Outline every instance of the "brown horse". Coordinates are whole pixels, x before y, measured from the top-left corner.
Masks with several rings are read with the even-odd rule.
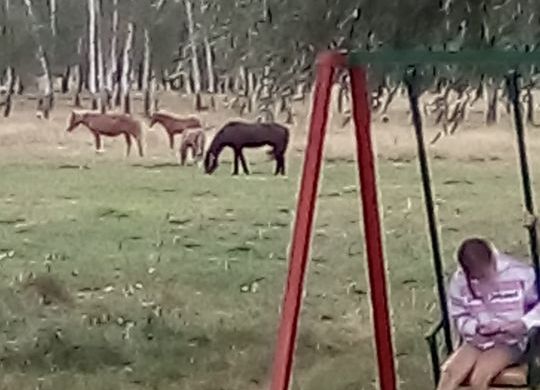
[[[235,121],[228,123],[221,129],[217,132],[208,149],[204,162],[204,168],[206,173],[211,174],[217,169],[219,156],[223,149],[228,146],[233,149],[234,155],[234,166],[233,175],[237,175],[239,170],[238,163],[240,161],[245,174],[249,174],[249,172],[245,158],[242,152],[243,148],[254,148],[268,145],[272,147],[272,151],[266,152],[276,160],[275,175],[280,174],[285,175],[285,155],[289,141],[289,129],[277,123],[248,123]]]
[[[174,136],[183,132],[188,129],[203,128],[200,120],[194,117],[183,118],[179,118],[172,115],[161,112],[157,112],[152,115],[150,119],[150,123],[149,128],[153,127],[157,123],[161,124],[167,132],[169,139],[170,148],[174,150]]]
[[[69,132],[73,131],[78,125],[83,124],[91,131],[95,138],[96,151],[101,150],[101,136],[115,137],[124,134],[127,145],[126,157],[130,155],[132,141],[131,137],[135,138],[138,148],[140,157],[143,157],[142,136],[142,132],[140,123],[129,115],[113,113],[104,114],[91,112],[78,113],[72,112],[67,130]]]
[[[198,129],[196,130],[188,131],[184,132],[182,137],[180,149],[180,154],[181,166],[185,165],[185,162],[187,158],[188,150],[191,149],[192,151],[192,157],[195,163],[200,162],[204,156],[204,152],[206,141],[206,136],[203,129]]]

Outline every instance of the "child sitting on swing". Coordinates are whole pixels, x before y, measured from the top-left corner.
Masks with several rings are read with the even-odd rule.
[[[452,360],[443,368],[438,390],[453,390],[458,388],[465,379],[469,377],[470,389],[487,390],[492,380],[504,369],[519,362],[526,348],[530,329],[540,325],[540,310],[535,283],[536,279],[534,269],[528,265],[498,251],[484,239],[471,238],[464,241],[458,249],[457,257],[460,267],[452,277],[449,287],[449,313],[455,324],[462,341]]]

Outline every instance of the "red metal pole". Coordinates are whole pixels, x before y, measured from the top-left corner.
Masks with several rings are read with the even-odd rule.
[[[283,299],[281,319],[273,364],[271,390],[288,390],[291,378],[294,354],[305,272],[307,265],[312,234],[312,230],[322,158],[323,147],[328,115],[328,110],[335,67],[341,62],[343,57],[339,53],[325,52],[319,55],[317,59],[317,70],[310,126],[305,154],[300,190],[298,196],[296,213],[291,246],[289,256],[289,268],[285,294]]]
[[[353,114],[356,129],[357,151],[357,157],[363,212],[365,244],[367,254],[369,279],[371,296],[372,317],[374,326],[375,341],[379,375],[380,390],[396,390],[396,378],[392,340],[392,334],[389,315],[383,250],[377,194],[377,187],[370,127],[371,121],[366,82],[366,76],[364,70],[358,67],[353,67],[350,71],[352,92]]]

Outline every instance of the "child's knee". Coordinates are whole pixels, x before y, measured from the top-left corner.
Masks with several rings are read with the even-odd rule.
[[[471,375],[470,384],[470,389],[473,390],[487,390],[491,381],[491,375],[481,372],[475,372]]]
[[[458,365],[452,364],[448,364],[442,367],[441,376],[437,390],[441,390],[454,389],[460,384],[464,375],[460,366]]]

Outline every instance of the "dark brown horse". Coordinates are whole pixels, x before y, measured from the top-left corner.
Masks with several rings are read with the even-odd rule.
[[[140,156],[143,157],[142,136],[141,124],[137,120],[126,114],[109,113],[105,114],[90,112],[78,113],[72,112],[67,130],[67,132],[71,132],[79,125],[85,125],[91,131],[95,138],[96,151],[101,150],[101,136],[115,137],[124,134],[127,146],[126,156],[129,156],[132,143],[132,137],[136,140]]]
[[[153,114],[150,119],[150,128],[154,126],[157,123],[161,124],[167,132],[169,139],[170,148],[174,150],[174,136],[183,132],[188,129],[203,128],[200,120],[194,117],[183,118],[179,118],[172,115],[161,112]]]
[[[180,157],[181,165],[184,165],[187,158],[188,149],[192,149],[192,154],[193,159],[197,164],[204,156],[204,152],[206,140],[206,136],[204,130],[200,129],[183,132],[180,149]]]
[[[217,169],[219,156],[223,149],[228,146],[234,151],[234,164],[233,175],[238,175],[238,162],[240,161],[245,174],[249,174],[247,163],[243,154],[243,148],[255,148],[265,146],[272,146],[272,151],[268,152],[276,161],[275,175],[280,174],[285,175],[285,155],[289,141],[289,129],[277,123],[248,123],[235,121],[228,123],[221,129],[217,133],[210,145],[204,160],[204,168],[206,173],[211,174]]]

